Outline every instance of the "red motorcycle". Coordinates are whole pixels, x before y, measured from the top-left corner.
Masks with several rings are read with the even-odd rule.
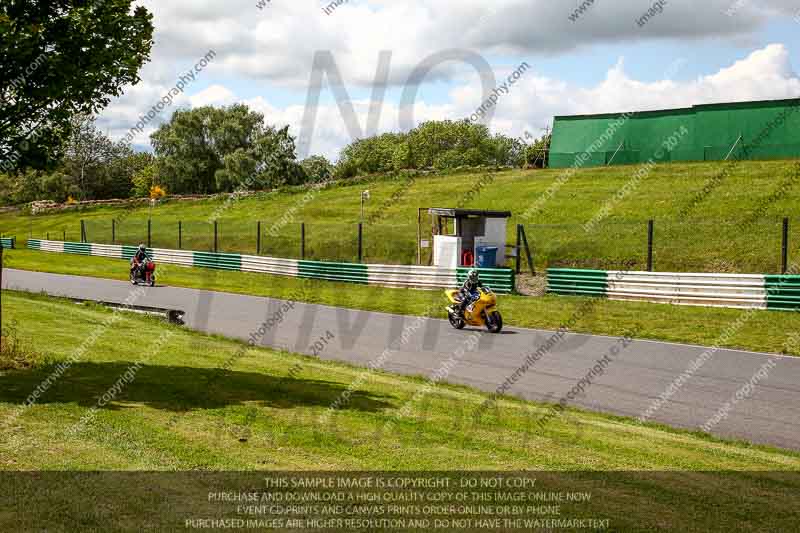
[[[131,259],[130,280],[133,285],[139,285],[140,283],[151,287],[155,286],[156,280],[155,273],[156,266],[154,262],[148,258],[138,264],[135,259]]]

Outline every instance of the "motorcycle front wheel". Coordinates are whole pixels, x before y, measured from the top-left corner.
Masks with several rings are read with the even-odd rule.
[[[458,316],[454,313],[448,313],[448,318],[450,323],[453,328],[460,330],[464,328],[466,324],[463,318]]]
[[[497,334],[501,332],[503,327],[503,320],[501,314],[496,310],[487,316],[486,325],[489,332]]]

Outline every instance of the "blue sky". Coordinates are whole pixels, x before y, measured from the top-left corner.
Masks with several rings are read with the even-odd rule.
[[[526,130],[538,135],[554,115],[678,107],[709,102],[798,97],[800,88],[796,67],[800,58],[800,4],[793,0],[708,0],[701,2],[670,0],[641,28],[635,22],[653,3],[634,0],[597,0],[575,20],[570,20],[580,2],[576,0],[496,0],[491,3],[472,0],[403,1],[369,0],[347,2],[327,16],[318,0],[273,0],[263,9],[256,8],[256,0],[192,0],[141,0],[154,14],[156,33],[151,62],[142,71],[142,82],[129,88],[101,114],[100,123],[113,137],[122,138],[209,49],[217,55],[175,101],[149,122],[133,142],[140,150],[149,148],[149,134],[179,106],[226,105],[242,101],[265,115],[266,123],[289,127],[295,137],[310,126],[303,119],[315,52],[330,51],[354,106],[354,120],[364,133],[380,50],[392,51],[386,97],[377,131],[397,131],[400,127],[398,106],[407,77],[424,58],[450,50],[479,55],[499,84],[523,62],[530,66],[515,85],[498,97],[493,116],[481,119],[497,132],[520,137]],[[475,70],[464,62],[451,61],[434,68],[414,102],[414,121],[469,117],[487,98]],[[309,151],[334,159],[355,134],[343,119],[329,86],[324,83]]]

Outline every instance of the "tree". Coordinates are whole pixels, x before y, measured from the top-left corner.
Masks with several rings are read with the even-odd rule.
[[[61,144],[58,140],[67,137],[71,117],[76,114],[94,114],[104,108],[112,98],[121,95],[123,86],[139,82],[139,69],[149,58],[153,35],[152,15],[143,7],[132,8],[133,0],[42,0],[20,1],[0,2],[0,161],[10,161],[19,168],[28,165],[42,166],[53,161]]]
[[[303,174],[296,161],[295,144],[286,127],[279,129],[265,125],[263,115],[249,110],[246,105],[237,104],[226,108],[203,107],[175,112],[168,123],[163,124],[151,136],[158,164],[158,171],[171,193],[199,193],[230,192],[242,188],[249,190],[269,188],[284,184],[301,183]]]
[[[485,125],[471,123],[467,120],[455,121],[446,120],[424,122],[406,134],[388,133],[369,138],[356,140],[342,150],[336,172],[337,177],[347,178],[362,173],[383,173],[407,169],[430,169],[445,170],[463,167],[488,166],[521,166],[524,158],[524,143],[502,135],[493,135]]]
[[[547,168],[549,164],[549,158],[550,146],[552,137],[552,133],[547,133],[527,147],[525,151],[525,165],[537,168]]]
[[[331,179],[333,171],[333,165],[323,156],[315,155],[309,157],[301,162],[300,164],[305,174],[305,181],[312,183],[320,183]]]
[[[79,199],[96,198],[99,187],[99,175],[101,171],[100,166],[111,162],[115,155],[115,147],[111,140],[96,128],[95,117],[81,114],[73,116],[70,122],[70,135],[65,146],[65,166],[79,192]]]
[[[132,196],[137,197],[148,197],[153,187],[160,184],[158,179],[157,166],[156,162],[152,162],[134,174],[132,180],[133,188],[131,192]]]
[[[134,153],[130,146],[121,142],[114,145],[111,158],[108,164],[104,165],[101,180],[102,189],[97,192],[97,198],[129,198],[133,193],[134,177],[154,165],[154,158],[152,154],[145,152]]]

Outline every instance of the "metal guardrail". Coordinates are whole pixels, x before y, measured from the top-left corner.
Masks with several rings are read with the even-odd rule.
[[[147,251],[153,261],[190,267],[200,267],[232,271],[251,272],[320,280],[424,289],[451,288],[459,286],[466,278],[468,268],[449,269],[436,267],[405,265],[382,265],[312,261],[223,253],[204,252],[151,248]],[[36,250],[106,257],[129,260],[136,253],[136,247],[87,243],[75,243],[30,239],[27,247]],[[499,294],[514,292],[515,287],[515,275],[512,269],[479,269],[483,281]]]
[[[16,246],[16,237],[2,237],[4,238],[0,238],[0,246],[4,249],[14,249]]]
[[[554,294],[604,297],[617,300],[645,301],[683,305],[791,310],[800,309],[800,276],[777,276],[746,274],[678,273],[610,271],[571,269],[549,269],[547,273],[548,292]]]

